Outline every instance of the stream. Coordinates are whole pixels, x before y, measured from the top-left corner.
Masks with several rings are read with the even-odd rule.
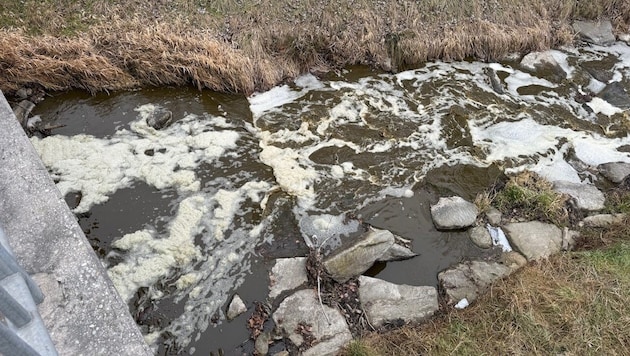
[[[318,78],[308,73],[295,81],[249,97],[183,88],[160,88],[92,95],[78,91],[52,94],[33,111],[47,123],[62,125],[45,138],[32,137],[33,143],[115,285],[156,354],[197,353],[243,354],[254,350],[245,325],[257,302],[267,299],[268,273],[276,258],[304,256],[314,235],[332,252],[359,236],[365,223],[411,240],[412,250],[420,255],[410,260],[377,264],[366,273],[391,282],[412,285],[437,285],[437,272],[468,258],[491,258],[497,251],[477,248],[463,231],[445,232],[435,230],[428,208],[441,196],[458,195],[470,201],[504,175],[524,170],[533,171],[552,181],[594,182],[593,167],[611,161],[630,162],[629,116],[619,101],[594,95],[612,84],[630,91],[630,47],[620,42],[608,47],[565,48],[546,52],[558,62],[554,70],[527,70],[517,57],[496,63],[470,62],[430,62],[420,68],[392,74],[373,71],[365,67],[352,67]],[[246,302],[248,312],[228,322],[224,314],[235,292]],[[156,110],[172,111],[173,123],[159,131],[145,122]],[[502,90],[496,89],[488,78],[495,72]]]

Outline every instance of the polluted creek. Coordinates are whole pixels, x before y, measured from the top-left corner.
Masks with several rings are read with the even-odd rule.
[[[443,198],[457,197],[468,203],[506,174],[530,170],[552,182],[597,183],[590,168],[609,162],[630,162],[627,110],[630,106],[630,47],[620,42],[607,47],[594,46],[553,50],[527,59],[519,57],[501,62],[431,62],[417,69],[390,75],[355,66],[320,78],[306,74],[287,84],[248,97],[185,89],[155,89],[90,96],[77,91],[49,97],[33,112],[55,127],[50,136],[31,140],[107,269],[108,274],[156,354],[222,352],[226,354],[250,354],[263,343],[270,353],[295,349],[321,355],[330,345],[310,339],[319,335],[318,325],[289,320],[282,313],[303,313],[296,305],[313,303],[314,314],[344,342],[377,319],[385,323],[400,318],[375,315],[366,323],[357,292],[358,288],[385,280],[389,289],[401,288],[399,294],[437,303],[438,273],[466,260],[493,261],[506,247],[480,246],[469,239],[468,223],[450,228],[435,223],[431,209]],[[370,238],[363,248],[379,255],[362,266],[342,261],[330,262],[333,256],[341,256]],[[335,309],[319,300],[322,288],[345,306]],[[350,268],[331,277],[321,275],[321,271]],[[435,311],[428,306],[419,321]],[[403,255],[382,257],[394,249]],[[277,289],[289,278],[288,290]]]

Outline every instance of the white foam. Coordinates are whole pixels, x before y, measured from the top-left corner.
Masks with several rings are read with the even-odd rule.
[[[619,113],[623,112],[623,110],[619,108],[614,106],[606,101],[598,97],[594,97],[591,101],[586,104],[593,110],[593,112],[596,114],[600,113],[609,116]]]

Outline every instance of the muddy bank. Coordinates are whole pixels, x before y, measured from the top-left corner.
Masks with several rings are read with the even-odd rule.
[[[318,73],[355,64],[363,64],[390,71],[398,71],[434,59],[456,60],[471,57],[488,60],[500,58],[511,52],[526,52],[554,47],[573,41],[575,33],[570,24],[576,19],[610,18],[617,33],[627,33],[630,20],[630,5],[627,1],[600,0],[582,4],[577,1],[502,0],[498,1],[477,0],[468,2],[450,1],[343,1],[333,3],[281,0],[262,4],[251,1],[221,1],[210,4],[185,0],[165,2],[136,1],[133,5],[91,4],[81,6],[65,0],[42,4],[32,1],[11,2],[2,5],[0,47],[0,90],[11,97],[22,87],[37,87],[47,90],[83,89],[92,92],[152,86],[192,86],[226,92],[251,93],[258,90],[264,90],[308,71]]]

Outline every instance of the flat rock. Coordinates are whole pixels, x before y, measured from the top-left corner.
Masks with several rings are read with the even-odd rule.
[[[630,109],[630,97],[626,91],[623,85],[619,82],[612,82],[605,86],[603,90],[598,94],[599,97],[612,105],[622,109]]]
[[[336,309],[324,305],[323,310],[319,303],[316,292],[311,289],[298,291],[283,300],[274,313],[272,317],[279,331],[298,347],[302,346],[305,340],[297,330],[300,325],[308,327],[311,334],[315,339],[313,346],[304,351],[302,355],[307,356],[334,355],[346,344],[353,339],[345,320],[341,313]]]
[[[497,209],[493,207],[492,207],[485,213],[489,223],[494,226],[499,226],[501,225],[502,217],[502,213]]]
[[[597,167],[599,172],[599,173],[611,181],[617,184],[623,182],[624,178],[630,175],[630,163],[622,162],[611,162],[607,163],[601,164]]]
[[[511,268],[503,264],[496,262],[474,261],[462,263],[454,267],[438,273],[438,281],[444,289],[449,299],[449,304],[454,304],[465,298],[470,302],[474,301],[493,282],[508,275],[512,272]]]
[[[458,196],[454,196],[452,197],[444,197],[440,198],[437,204],[431,206],[431,213],[434,225],[439,229],[446,230],[460,229],[471,226],[475,223],[478,214],[478,210],[474,203],[469,202]]]
[[[232,300],[229,305],[227,312],[227,316],[228,320],[231,320],[244,313],[248,310],[245,304],[238,294],[235,294]]]
[[[511,269],[513,271],[515,271],[527,264],[527,259],[521,254],[515,251],[511,251],[509,252],[504,252],[500,257],[500,262]]]
[[[510,223],[503,227],[512,246],[522,253],[526,257],[528,261],[536,260],[547,257],[560,251],[562,246],[562,231],[554,225],[533,221],[532,222]]]
[[[408,259],[414,257],[418,255],[408,248],[399,244],[395,243],[382,255],[376,260],[380,262],[398,261]]]
[[[269,298],[275,298],[283,292],[293,290],[308,282],[308,279],[306,269],[306,257],[297,257],[293,258],[285,258],[277,259],[275,264],[272,268],[270,275],[270,287]]]
[[[401,319],[406,322],[419,322],[424,320],[434,314],[439,308],[436,288],[431,286],[420,286],[398,285],[375,278],[362,276],[359,279],[359,297],[362,305],[370,321],[373,326],[381,326],[387,322]]]
[[[589,216],[583,219],[583,225],[590,227],[604,227],[616,224],[620,224],[623,223],[626,217],[626,214],[618,213],[620,214],[601,214]]]
[[[468,231],[469,237],[474,244],[481,248],[486,249],[492,247],[493,244],[491,235],[485,227],[481,226],[477,226],[472,228]]]
[[[524,56],[520,63],[522,67],[530,71],[534,72],[548,70],[555,76],[559,79],[563,79],[567,77],[567,74],[553,56],[551,51],[545,51],[543,52],[532,52]]]
[[[329,257],[324,260],[324,266],[328,272],[337,282],[342,283],[353,277],[360,275],[367,270],[393,246],[396,238],[390,231],[371,228],[368,232],[361,237],[355,244]]]
[[[604,194],[593,185],[587,184],[576,183],[565,181],[555,181],[553,184],[553,189],[561,193],[567,194],[573,198],[576,203],[578,208],[583,210],[594,211],[600,210],[604,208],[605,199]]]
[[[612,23],[608,20],[598,22],[586,21],[575,21],[573,24],[573,29],[579,34],[581,39],[589,43],[606,46],[614,43],[616,39],[612,32]]]

